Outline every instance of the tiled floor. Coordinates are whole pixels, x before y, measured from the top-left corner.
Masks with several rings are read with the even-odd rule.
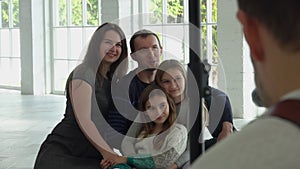
[[[21,93],[4,90],[0,90],[0,123],[1,121],[0,130],[1,133],[0,138],[0,169],[32,169],[36,155],[40,145],[47,135],[52,129],[63,117],[65,106],[65,96],[50,95],[44,96],[20,95]],[[235,122],[237,128],[239,129],[246,124],[249,120],[235,119],[234,124]]]
[[[0,94],[0,119],[1,123],[0,128],[1,135],[0,136],[0,169],[32,169],[35,158],[40,145],[46,136],[52,129],[55,124],[62,118],[64,112],[65,96],[41,96],[21,95],[18,93],[12,92],[8,93],[1,91]]]

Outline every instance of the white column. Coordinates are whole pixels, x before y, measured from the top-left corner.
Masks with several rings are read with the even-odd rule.
[[[21,94],[28,94],[41,95],[45,94],[45,78],[44,41],[44,15],[43,6],[44,0],[19,0],[20,6],[20,35],[21,57]]]
[[[218,2],[218,33],[217,38],[218,42],[219,62],[218,70],[219,74],[218,87],[228,94],[232,104],[233,112],[235,118],[244,118],[244,109],[243,84],[243,49],[243,35],[240,24],[236,18],[237,6],[236,0],[228,0],[224,1],[220,0]]]
[[[120,27],[121,27],[125,34],[127,38],[128,41],[133,33],[133,26],[135,26],[135,22],[133,22],[134,12],[133,14],[134,5],[136,5],[137,4],[133,4],[132,0],[123,0],[118,2],[119,4],[119,10],[118,8],[119,15],[118,22]]]
[[[119,4],[118,0],[102,0],[101,3],[102,19],[101,17],[102,23],[100,24],[107,22],[114,22],[114,24],[117,20],[118,22],[119,16]]]

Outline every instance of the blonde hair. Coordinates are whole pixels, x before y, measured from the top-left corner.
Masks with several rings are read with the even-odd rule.
[[[167,70],[171,69],[175,69],[179,70],[184,78],[185,85],[186,83],[187,85],[187,74],[186,69],[185,69],[183,64],[178,61],[179,60],[169,59],[171,60],[166,60],[162,62],[159,66],[155,76],[155,81],[160,87],[163,75],[165,74]],[[203,124],[205,124],[205,126],[208,126],[209,120],[209,115],[208,110],[205,104],[205,101],[202,97],[202,110],[203,114],[202,118],[203,120]],[[185,86],[184,93],[184,97],[187,97],[187,86],[186,84]]]
[[[155,77],[155,81],[160,87],[161,85],[162,77],[166,72],[166,71],[170,69],[174,69],[174,68],[180,71],[184,78],[185,84],[187,84],[187,74],[185,69],[183,65],[183,64],[176,60],[170,59],[171,60],[166,60],[161,63],[158,68]],[[184,97],[188,96],[187,95],[187,86],[185,86],[184,93]]]

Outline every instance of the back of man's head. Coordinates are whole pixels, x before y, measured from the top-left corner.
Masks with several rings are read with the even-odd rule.
[[[238,4],[240,9],[245,12],[249,15],[258,19],[262,23],[266,26],[277,40],[282,47],[290,51],[294,52],[300,50],[300,1],[298,0],[238,0]]]
[[[160,47],[162,48],[162,46],[160,40],[159,41],[158,35],[151,31],[146,29],[142,29],[134,33],[130,40],[130,45],[131,53],[136,52],[135,50],[135,46],[134,42],[137,37],[147,38],[145,37],[152,35],[156,37]]]

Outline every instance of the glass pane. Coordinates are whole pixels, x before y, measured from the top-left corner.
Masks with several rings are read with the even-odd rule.
[[[20,67],[21,67],[20,63],[20,59],[4,58],[0,58],[0,85],[7,86],[16,87],[20,87],[21,80],[20,76],[21,77]]]
[[[68,58],[73,59],[78,59],[82,56],[80,56],[82,49],[83,45],[82,44],[82,28],[74,28],[70,29],[70,57]]]
[[[59,92],[64,91],[65,89],[66,82],[69,75],[78,64],[82,62],[75,61],[55,60],[54,63],[54,91]]]
[[[87,25],[92,25],[94,26],[99,25],[98,20],[99,16],[97,15],[99,14],[98,9],[98,1],[93,0],[89,0],[88,2],[87,0]]]
[[[13,27],[19,27],[19,0],[13,0]]]
[[[217,10],[218,12],[217,8],[217,4],[218,0],[212,0],[212,20],[213,22],[217,22]]]
[[[85,35],[84,39],[85,37],[83,44],[83,46],[87,46],[90,40],[90,39],[97,28],[98,27],[87,27],[82,31],[85,31]]]
[[[219,58],[218,53],[217,38],[217,26],[212,26],[212,34],[213,38],[212,36],[213,44],[212,43],[213,47],[213,55],[212,62],[213,64],[217,64],[218,62],[218,56]]]
[[[19,29],[13,29],[12,32],[12,57],[20,57],[20,36],[19,31],[20,33]]]
[[[0,56],[5,57],[9,57],[10,55],[10,47],[9,43],[10,45],[9,30],[7,29],[3,29],[1,30],[0,31],[0,43],[1,47]]]
[[[217,42],[217,26],[212,26],[212,36],[213,42],[212,46],[213,44],[212,55],[213,53],[212,58],[212,64],[211,68],[210,77],[212,85],[213,86],[218,86],[218,73],[219,75],[218,68],[219,58]]]
[[[2,1],[4,2],[0,3],[2,7],[2,11],[1,9],[2,14],[1,17],[2,15],[1,21],[2,19],[2,28],[8,28],[9,26],[9,13],[8,6],[9,8],[8,1]]]
[[[163,56],[164,56],[164,60],[167,59],[174,59],[182,61],[184,60],[184,44],[185,46],[184,37],[184,31],[183,26],[165,26],[164,28],[164,32],[165,32],[162,36],[164,44],[164,49],[163,51],[165,52]]]
[[[162,0],[147,0],[143,1],[143,20],[144,24],[161,24],[163,19],[162,12]],[[147,12],[147,16],[146,14]]]
[[[68,64],[68,74],[72,72],[76,66],[77,66],[81,63],[83,62],[81,61],[69,61]]]
[[[83,22],[82,21],[82,1],[80,0],[72,0],[72,25],[81,26]]]
[[[207,26],[202,26],[201,29],[202,33],[201,34],[201,41],[202,39],[201,44],[201,57],[207,58]]]
[[[201,0],[200,3],[200,8],[201,12],[200,10],[201,16],[201,22],[202,22],[206,23],[207,21],[207,15],[206,17],[207,13],[207,7],[206,2],[208,1],[204,0]]]
[[[168,0],[167,3],[168,3],[167,6],[167,11],[168,15],[167,20],[168,23],[182,23],[184,22],[183,17],[183,0]]]
[[[68,61],[54,60],[54,67],[53,65],[54,71],[54,91],[64,91],[65,87],[66,81],[68,77],[69,72],[68,67]]]
[[[58,10],[59,26],[66,26],[67,24],[67,11],[66,0],[59,0],[58,6],[56,7]]]
[[[53,36],[54,35],[53,39],[54,39],[53,43],[54,49],[54,56],[52,57],[59,59],[67,59],[68,57],[68,51],[67,53],[68,47],[68,41],[67,39],[68,35],[67,28],[56,28],[52,31],[54,32]]]
[[[82,33],[86,36],[83,36],[82,41],[82,45],[79,57],[78,59],[81,60],[83,60],[84,56],[85,56],[86,52],[87,49],[89,44],[88,43],[90,42],[90,38],[91,38],[96,29],[95,27],[87,27],[82,30],[85,33]]]

